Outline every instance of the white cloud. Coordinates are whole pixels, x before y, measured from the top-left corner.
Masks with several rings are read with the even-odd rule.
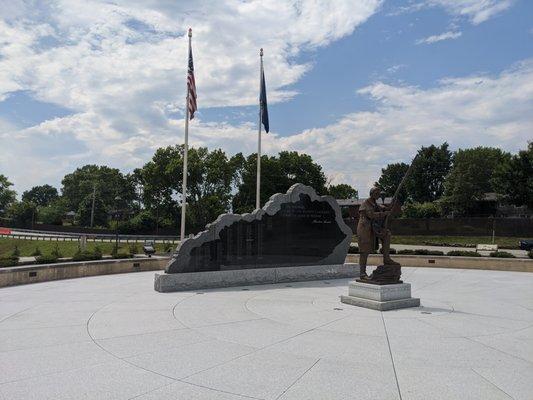
[[[58,0],[38,4],[19,2],[3,10],[0,25],[0,102],[12,91],[27,90],[40,101],[57,104],[73,111],[73,115],[48,121],[28,129],[0,133],[0,168],[10,173],[19,190],[54,176],[53,183],[58,184],[59,171],[66,172],[83,162],[109,162],[121,167],[139,166],[160,145],[181,142],[181,125],[175,125],[173,120],[184,106],[187,51],[186,29],[193,27],[193,46],[200,113],[207,107],[239,106],[257,104],[259,47],[266,49],[264,58],[271,104],[289,99],[297,93],[285,87],[298,81],[311,66],[295,59],[304,50],[313,50],[349,34],[379,9],[382,0],[339,0],[334,3],[324,0],[278,0],[169,2],[165,0],[117,0],[112,3],[101,0]],[[216,126],[219,132],[225,130],[225,126]],[[201,124],[202,129],[215,129]],[[47,163],[54,163],[48,168],[42,168]]]
[[[389,74],[394,74],[400,70],[405,68],[408,66],[405,64],[395,64],[397,65],[393,65],[385,70]]]
[[[334,8],[328,1],[215,1],[183,2],[119,0],[114,3],[70,0],[51,3],[46,10],[13,6],[0,23],[0,97],[13,90],[31,90],[39,100],[55,103],[73,110],[73,115],[44,122],[24,130],[0,122],[0,172],[10,177],[19,192],[32,186],[46,182],[58,186],[63,175],[86,163],[105,164],[127,170],[140,166],[150,158],[158,147],[182,142],[183,122],[173,111],[182,109],[185,92],[186,41],[183,35],[188,25],[194,28],[193,41],[200,110],[206,107],[255,104],[257,100],[258,47],[264,47],[270,103],[283,101],[295,95],[287,86],[298,81],[311,66],[296,62],[294,57],[304,49],[314,49],[349,34],[379,8],[380,1],[337,1]],[[376,111],[350,113],[328,127],[306,130],[289,137],[279,137],[275,133],[264,135],[264,149],[270,153],[290,149],[310,153],[336,181],[353,183],[362,193],[378,178],[381,168],[389,162],[408,161],[420,146],[447,141],[455,148],[489,144],[513,151],[524,147],[533,129],[533,60],[528,60],[496,76],[483,75],[443,80],[433,89],[389,85],[379,82],[359,90],[359,95],[368,96],[376,102]],[[191,125],[191,146],[223,147],[229,153],[253,153],[256,147],[256,126],[248,124],[205,123],[200,112]],[[445,1],[435,1],[457,15],[465,15],[475,24],[495,14],[501,1],[460,1],[462,8]]]
[[[427,0],[426,3],[430,5],[442,6],[449,12],[454,15],[467,17],[475,25],[482,23],[497,15],[511,7],[515,0]]]
[[[34,19],[14,18],[1,21],[0,32],[7,39],[0,49],[0,95],[19,89],[32,89],[41,100],[60,104],[76,110],[101,107],[112,102],[116,105],[129,104],[132,97],[140,97],[151,103],[154,97],[181,105],[183,96],[187,41],[184,35],[189,26],[193,27],[193,45],[200,107],[254,104],[257,96],[256,87],[259,47],[265,47],[265,67],[268,73],[271,102],[283,101],[293,96],[294,92],[282,88],[297,81],[311,66],[293,61],[301,50],[323,46],[350,33],[378,9],[381,0],[366,0],[355,3],[349,0],[337,1],[334,8],[329,1],[319,0],[302,2],[294,0],[276,1],[200,1],[192,3],[157,1],[119,1],[115,3],[93,0],[63,0],[44,8]],[[47,49],[39,48],[39,39],[52,38],[59,44]]]
[[[407,12],[415,12],[428,7],[443,7],[447,12],[455,17],[463,17],[468,19],[472,24],[477,25],[490,19],[510,8],[516,1],[514,0],[421,0],[421,1],[397,8],[390,16]]]
[[[518,64],[496,76],[481,74],[465,77],[444,79],[431,89],[387,84],[380,82],[358,90],[359,95],[368,96],[376,102],[377,109],[372,112],[355,112],[324,128],[310,129],[288,137],[281,137],[273,133],[262,136],[266,153],[274,154],[282,150],[295,150],[310,154],[324,167],[326,174],[336,182],[346,182],[355,185],[363,195],[380,174],[380,169],[388,163],[410,160],[421,145],[439,144],[447,140],[453,149],[478,146],[493,146],[512,151],[525,148],[533,130],[533,58]],[[84,163],[101,163],[130,170],[149,159],[156,148],[182,142],[183,120],[167,120],[153,131],[145,124],[129,136],[107,122],[104,116],[86,113],[44,123],[38,126],[0,137],[2,141],[15,150],[11,157],[0,157],[3,172],[25,187],[48,180],[56,184],[63,174]],[[231,154],[238,152],[249,154],[255,151],[257,134],[255,124],[232,125],[223,123],[205,123],[196,118],[191,125],[190,135],[191,145],[223,149]],[[41,156],[52,149],[50,157]]]
[[[533,107],[533,59],[519,64],[495,77],[480,75],[461,78],[451,78],[441,81],[436,88],[426,90],[410,86],[394,86],[379,82],[358,91],[360,95],[368,95],[377,102],[377,110],[373,112],[358,112],[347,115],[337,123],[324,128],[309,130],[297,135],[280,139],[283,147],[309,152],[323,164],[327,172],[341,181],[353,183],[364,193],[380,175],[380,169],[389,162],[409,161],[421,145],[439,144],[447,140],[453,149],[480,146],[493,146],[512,151],[525,148],[533,130],[533,115],[530,111]]]
[[[438,35],[433,35],[416,41],[416,44],[430,44],[446,40],[455,39],[459,38],[462,34],[462,32],[456,31],[449,31]]]

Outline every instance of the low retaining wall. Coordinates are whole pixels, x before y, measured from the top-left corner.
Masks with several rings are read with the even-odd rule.
[[[359,276],[359,271],[355,264],[340,264],[336,265],[322,265],[249,269],[199,272],[181,273],[156,273],[154,281],[154,289],[159,292],[168,292],[227,287],[257,285],[304,281],[331,279],[352,278]]]
[[[112,260],[104,260],[80,262],[71,262],[63,263],[10,267],[0,268],[0,287],[65,279],[102,275],[134,272],[145,271],[155,271],[164,269],[169,259],[165,258],[139,258]]]
[[[106,260],[23,266],[0,268],[0,288],[9,286],[25,284],[100,275],[147,271],[159,271],[165,268],[169,259],[165,258],[140,258],[116,260]],[[495,270],[525,272],[533,272],[533,259],[523,259],[482,257],[435,256],[417,255],[393,255],[404,267],[422,267],[468,269]],[[275,283],[299,280],[330,279],[350,276],[339,276],[337,271],[327,271],[333,266],[325,266],[325,271],[307,271],[306,268],[317,268],[313,267],[292,267],[264,269],[261,273],[266,276],[267,281],[255,283]],[[239,285],[251,285],[257,277],[247,276],[259,270],[241,270],[237,271],[226,271],[204,272],[201,281],[208,280],[213,280],[215,285],[222,286],[220,272],[228,272],[239,277]],[[346,260],[349,270],[343,272],[349,274],[356,270],[355,266],[359,261],[359,254],[349,254]],[[378,265],[382,263],[381,255],[369,255],[368,265]],[[174,276],[192,275],[190,274],[167,274]],[[178,290],[192,290],[193,286],[180,289]],[[160,284],[164,291],[164,282]]]
[[[494,270],[525,272],[533,272],[533,259],[504,258],[484,257],[439,256],[417,255],[392,255],[392,258],[396,260],[404,267],[422,267],[445,268],[468,269]],[[373,254],[368,256],[368,265],[377,265],[382,264],[382,256]],[[347,258],[347,262],[359,263],[359,254],[349,254]]]

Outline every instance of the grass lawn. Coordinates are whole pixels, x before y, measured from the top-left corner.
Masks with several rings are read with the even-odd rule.
[[[59,251],[63,257],[72,257],[78,249],[78,241],[57,241],[41,241],[7,238],[0,238],[0,258],[11,255],[17,245],[21,256],[31,256],[38,247],[43,255],[48,255],[58,246]],[[98,246],[104,255],[111,254],[115,246],[115,242],[88,242],[87,245],[88,250],[91,250]],[[129,252],[129,244],[125,243],[119,243],[119,252]],[[155,243],[156,251],[161,252],[165,251],[163,243]],[[142,254],[142,243],[137,243],[137,252]],[[172,249],[175,248],[173,244]]]
[[[474,247],[478,244],[492,244],[492,236],[408,236],[396,235],[392,234],[392,244],[419,245],[431,245],[444,246],[457,244],[466,247]],[[495,236],[495,243],[501,248],[518,249],[518,240],[521,238],[513,237],[501,237]],[[353,240],[357,242],[357,236],[354,236]]]

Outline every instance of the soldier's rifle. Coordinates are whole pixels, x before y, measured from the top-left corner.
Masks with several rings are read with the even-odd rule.
[[[411,163],[399,184],[393,196],[391,204],[391,210],[393,209],[397,201],[399,194],[412,171],[418,154],[413,158],[413,159]],[[385,229],[389,229],[390,225],[390,221],[392,213],[390,214],[389,214],[385,217],[384,226]]]

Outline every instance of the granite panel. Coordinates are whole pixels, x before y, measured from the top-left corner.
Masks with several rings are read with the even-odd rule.
[[[249,214],[226,214],[219,216],[216,221],[206,226],[206,230],[192,238],[184,240],[178,248],[166,269],[167,273],[237,270],[274,267],[334,264],[343,264],[346,257],[352,234],[350,229],[344,222],[337,202],[330,196],[318,196],[313,188],[300,184],[295,184],[284,194],[275,194],[264,207]]]

